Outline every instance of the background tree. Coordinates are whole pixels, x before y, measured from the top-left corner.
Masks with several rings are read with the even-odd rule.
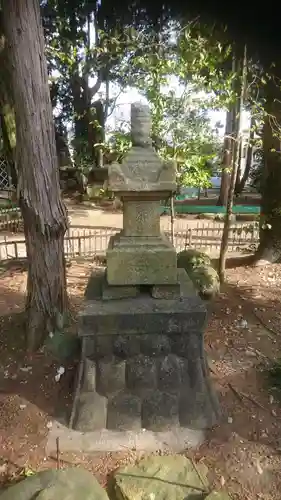
[[[27,305],[26,303],[28,347],[32,349],[38,346],[46,334],[62,329],[67,307],[67,299],[63,245],[67,221],[66,211],[61,199],[52,112],[45,55],[45,47],[38,0],[2,0],[4,26],[16,117],[16,156],[20,202],[24,223],[28,262]]]

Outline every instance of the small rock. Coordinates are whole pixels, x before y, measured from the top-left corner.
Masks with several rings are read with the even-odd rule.
[[[244,319],[243,318],[238,326],[239,326],[239,327],[244,329],[248,328],[248,322]]]
[[[256,463],[255,463],[257,471],[260,475],[263,473],[263,470],[259,461],[260,460],[256,460]]]
[[[224,476],[221,476],[220,479],[220,483],[222,487],[225,485],[225,480]]]
[[[20,367],[20,371],[25,372],[30,372],[32,370],[32,366],[23,366],[25,367]]]
[[[256,353],[254,351],[250,350],[246,350],[245,353],[246,356],[252,357],[256,357]]]
[[[57,374],[55,376],[55,381],[58,382],[63,374],[65,373],[65,368],[62,366],[60,366],[57,370]]]

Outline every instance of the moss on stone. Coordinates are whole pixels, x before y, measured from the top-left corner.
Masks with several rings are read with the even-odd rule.
[[[210,257],[206,254],[195,249],[189,249],[183,251],[178,254],[177,259],[178,267],[184,268],[191,279],[194,285],[204,299],[211,299],[220,291],[220,283],[218,274],[212,265]]]

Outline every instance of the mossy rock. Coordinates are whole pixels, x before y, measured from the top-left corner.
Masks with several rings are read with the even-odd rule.
[[[210,265],[203,265],[194,268],[188,273],[194,285],[198,290],[202,298],[207,299],[211,299],[215,297],[219,293],[220,289],[220,283],[218,274],[216,270]]]
[[[80,356],[80,339],[75,335],[67,333],[59,332],[55,332],[55,333],[47,337],[45,341],[45,349],[58,359],[62,361],[67,360],[72,360]]]
[[[183,251],[178,254],[177,261],[179,268],[184,268],[191,279],[195,287],[203,299],[210,299],[214,297],[219,293],[220,287],[219,275],[212,265],[210,257],[206,254],[195,249],[189,249]]]
[[[100,485],[95,477],[89,472],[81,468],[76,468],[72,467],[67,469],[62,470],[49,469],[30,476],[14,485],[7,488],[4,492],[0,492],[0,500],[59,500],[75,500],[79,499],[84,500],[108,500],[107,493]]]
[[[191,248],[182,251],[178,253],[177,258],[177,267],[180,268],[184,268],[187,272],[190,270],[194,269],[196,267],[204,265],[209,266],[211,265],[211,260],[209,256],[205,253],[201,251]]]

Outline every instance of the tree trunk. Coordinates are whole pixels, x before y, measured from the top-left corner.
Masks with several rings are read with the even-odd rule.
[[[237,75],[236,80],[234,83],[235,87],[240,87],[239,97],[236,103],[233,128],[233,145],[232,166],[229,191],[228,193],[227,208],[221,243],[219,262],[219,266],[218,270],[221,284],[225,281],[225,271],[226,257],[228,246],[229,233],[230,229],[233,205],[234,193],[238,169],[239,167],[239,153],[241,138],[241,119],[243,108],[243,99],[245,91],[247,68],[247,61],[246,48],[245,46],[243,60],[237,61],[237,66],[236,71]]]
[[[233,118],[234,112],[233,108],[227,111],[226,122],[225,134],[223,152],[222,167],[222,171],[220,191],[219,197],[217,205],[225,206],[227,203],[229,187],[230,179],[230,175],[232,160],[233,140],[232,136],[233,132]]]
[[[27,340],[29,349],[37,348],[47,334],[62,329],[67,306],[67,298],[64,253],[64,236],[67,226],[67,214],[60,195],[59,180],[54,128],[48,80],[43,33],[38,0],[2,0],[5,33],[9,52],[9,60],[15,104],[16,128],[16,156],[18,171],[18,186],[25,231],[28,265],[27,300],[26,304],[27,320]]]
[[[263,131],[264,174],[262,180],[261,192],[262,196],[261,205],[261,211],[262,215],[260,233],[260,243],[256,257],[256,265],[263,265],[267,263],[274,263],[280,260],[281,256],[281,157],[280,153],[281,147],[280,141],[281,111],[281,96],[280,87],[271,78],[266,85],[266,114]]]
[[[251,115],[250,131],[249,138],[249,142],[247,148],[246,158],[246,162],[244,172],[242,177],[239,183],[238,182],[236,186],[235,193],[236,195],[240,195],[244,189],[250,173],[253,161],[253,144],[255,133],[255,117]]]

